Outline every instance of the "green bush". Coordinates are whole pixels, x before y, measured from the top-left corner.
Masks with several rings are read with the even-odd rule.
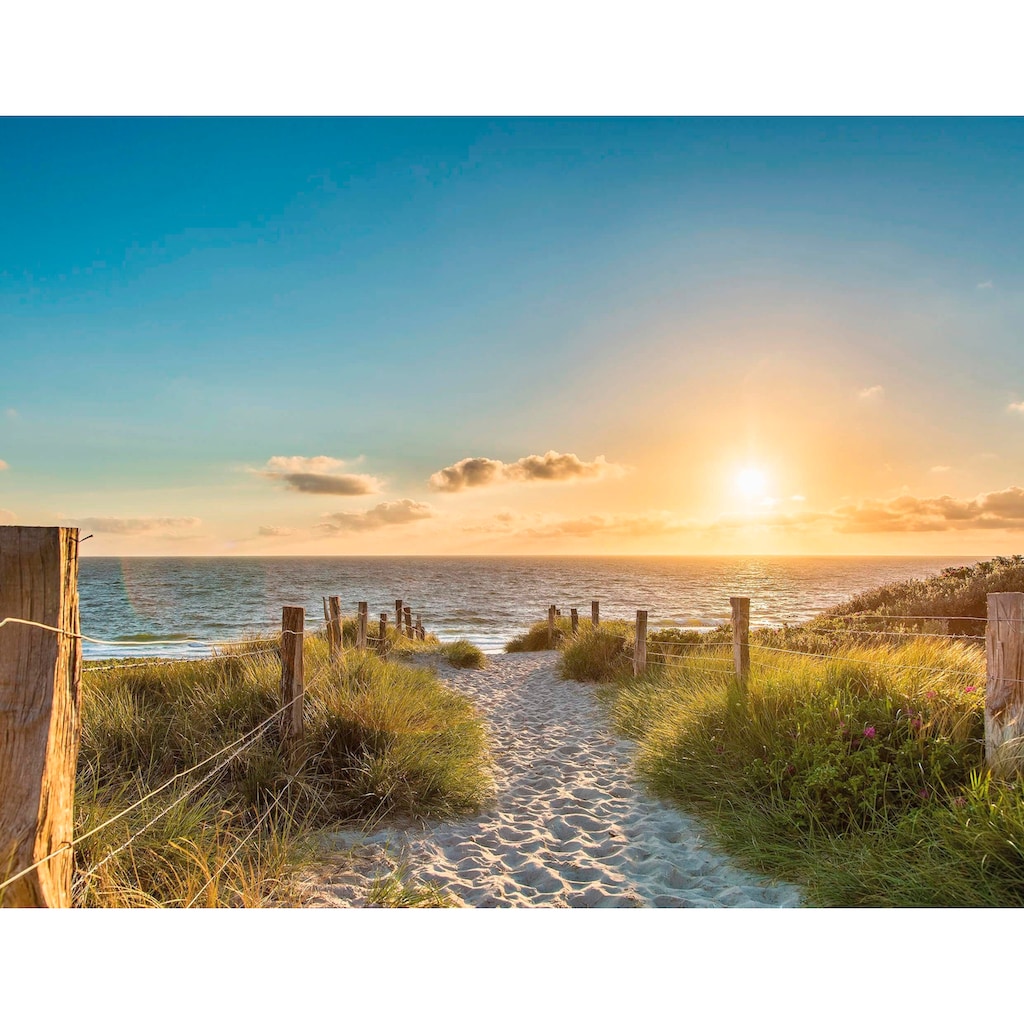
[[[482,668],[486,663],[486,658],[482,650],[467,640],[462,639],[441,644],[440,653],[454,668]]]
[[[282,756],[276,722],[243,747],[216,777],[182,800],[208,768],[175,781],[174,776],[212,756],[269,718],[279,707],[280,664],[274,649],[250,651],[253,656],[164,664],[123,664],[84,674],[82,710],[83,727],[76,796],[76,833],[81,835],[168,782],[167,789],[76,847],[76,904],[87,906],[184,906],[196,898],[205,906],[259,906],[285,897],[288,862],[307,847],[314,829],[366,824],[390,815],[448,817],[478,809],[490,786],[483,724],[469,700],[443,686],[429,670],[384,661],[371,652],[347,650],[342,661],[331,662],[323,635],[305,638],[305,740],[297,766]],[[108,862],[106,856],[153,819],[147,831]]]
[[[536,652],[557,649],[561,646],[565,638],[571,635],[571,622],[569,618],[560,617],[555,620],[554,643],[549,637],[548,624],[547,620],[534,623],[525,634],[521,634],[506,642],[504,650],[509,653]]]

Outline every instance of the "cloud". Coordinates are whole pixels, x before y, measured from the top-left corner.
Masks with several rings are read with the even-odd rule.
[[[408,499],[392,502],[384,502],[365,512],[338,512],[324,516],[326,521],[320,525],[320,531],[332,534],[367,531],[405,524],[434,517],[436,513],[430,505]]]
[[[19,417],[18,411],[14,408],[6,408],[5,413],[6,417],[10,419],[15,419]]]
[[[483,457],[466,458],[431,475],[429,483],[433,489],[444,492],[457,492],[468,488],[511,483],[541,481],[555,481],[560,482],[584,479],[594,480],[621,474],[626,468],[606,461],[602,454],[591,462],[585,462],[572,453],[561,454],[552,450],[542,455],[528,455],[511,464]]]
[[[1007,411],[1019,413],[1024,415],[1024,401],[1014,403],[1010,403],[1007,407]]]
[[[672,533],[689,528],[694,524],[679,520],[672,514],[662,510],[633,514],[596,514],[573,518],[563,518],[512,514],[508,512],[498,513],[488,521],[463,527],[465,533],[501,533],[527,539],[541,539],[561,537],[588,537],[598,534],[614,536],[648,536]]]
[[[152,534],[159,530],[172,529],[193,529],[201,525],[201,520],[194,517],[147,517],[131,518],[109,517],[85,517],[71,522],[82,530],[98,533],[129,535]]]
[[[874,385],[861,389],[858,393],[858,399],[871,401],[869,400],[879,399],[884,396],[884,387],[880,385]]]
[[[0,508],[0,525],[14,525],[16,521],[16,518],[13,512],[7,509]]]
[[[9,469],[9,464],[0,458],[0,471]]]
[[[288,489],[304,493],[344,496],[355,496],[375,494],[382,490],[382,482],[372,475],[344,473],[339,472],[347,465],[344,461],[326,456],[305,457],[297,456],[273,456],[263,469],[253,471],[264,477],[281,482]]]
[[[935,474],[940,474],[948,472],[951,470],[951,467],[947,465],[935,465],[928,471]]]
[[[293,535],[294,531],[292,529],[268,526],[260,526],[258,530],[258,535],[262,537],[287,537]]]
[[[869,500],[836,509],[832,514],[839,532],[848,533],[892,532],[928,532],[987,529],[1024,530],[1024,488],[1013,486],[1001,491],[984,493],[972,499],[956,499],[948,495],[922,499],[904,495],[887,501]]]
[[[994,288],[993,282],[991,280],[983,282],[977,284],[976,287],[977,290],[990,290]]]
[[[795,502],[805,502],[807,498],[803,495],[799,494],[795,494],[790,497],[790,501]]]

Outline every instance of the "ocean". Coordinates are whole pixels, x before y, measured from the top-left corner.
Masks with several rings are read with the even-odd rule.
[[[424,627],[443,640],[466,638],[491,654],[531,623],[546,618],[548,605],[557,604],[564,614],[578,606],[582,618],[589,618],[591,600],[601,601],[601,618],[633,618],[637,609],[648,609],[650,628],[669,626],[707,628],[729,620],[731,595],[751,597],[751,625],[796,624],[858,592],[895,581],[925,577],[949,565],[969,564],[983,557],[568,557],[187,557],[81,558],[79,580],[82,633],[97,639],[138,642],[143,646],[111,648],[85,640],[82,655],[89,659],[119,656],[202,657],[216,644],[280,628],[282,605],[303,605],[309,630],[323,624],[322,596],[340,595],[344,615],[355,615],[358,601],[368,601],[371,624],[386,610],[392,622],[398,597],[422,615]]]

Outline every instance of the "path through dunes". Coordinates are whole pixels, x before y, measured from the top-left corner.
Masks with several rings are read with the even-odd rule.
[[[774,907],[799,905],[799,891],[792,886],[773,884],[736,868],[712,845],[702,824],[647,795],[631,769],[634,743],[614,737],[591,685],[559,679],[554,652],[493,656],[484,670],[456,670],[442,664],[440,676],[474,700],[487,715],[495,767],[496,798],[484,812],[470,819],[409,829],[385,829],[368,836],[355,832],[332,833],[329,844],[338,855],[302,877],[303,906],[362,906],[370,883],[401,866],[407,885],[433,883],[464,905],[483,907]]]

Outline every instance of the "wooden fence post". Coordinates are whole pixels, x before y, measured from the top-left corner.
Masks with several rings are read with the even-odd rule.
[[[578,635],[579,629],[579,624],[578,609],[574,607],[570,609],[571,629],[573,636]]]
[[[340,597],[332,596],[329,603],[330,611],[330,618],[329,641],[331,657],[336,660],[343,654],[343,635],[342,618]]]
[[[1008,777],[1017,773],[1024,762],[1024,593],[989,593],[987,600],[986,655],[987,669],[985,712],[985,736],[986,762],[995,776]]]
[[[379,652],[383,655],[385,648],[387,632],[387,626],[388,618],[387,613],[381,613],[379,619]]]
[[[599,625],[600,621],[600,605],[599,601],[592,601],[591,606],[591,618],[592,624],[596,629]]]
[[[638,676],[646,670],[647,640],[647,624],[648,614],[647,610],[636,610],[636,637],[633,664],[633,675]]]
[[[730,601],[732,612],[731,617],[734,663],[735,673],[739,680],[745,684],[749,675],[749,633],[750,599],[746,597],[731,597]]]
[[[403,601],[400,599],[396,599],[395,604],[395,624],[397,635],[400,638],[403,632]]]
[[[368,606],[367,602],[358,602],[357,639],[357,648],[361,650],[365,649],[367,644],[368,626]]]
[[[304,669],[303,664],[304,608],[295,606],[284,606],[282,612],[281,656],[282,669],[280,687],[281,706],[287,708],[282,716],[281,733],[282,744],[288,757],[294,761],[303,736]]]
[[[422,618],[421,614],[416,614],[416,620],[415,631],[417,639],[422,641],[425,640],[425,631],[422,625]]]
[[[54,627],[58,632],[12,622],[0,628],[0,883],[56,852],[52,857],[0,890],[0,907],[69,907],[71,903],[73,816],[75,776],[80,737],[81,642],[79,638],[78,573],[78,529],[57,527],[0,527],[0,618],[20,618]]]
[[[405,626],[405,630],[407,638],[412,639],[413,637],[412,612],[411,607],[404,603],[403,607],[403,611]]]
[[[550,647],[554,648],[556,609],[554,605],[550,605],[548,611],[548,639]]]

